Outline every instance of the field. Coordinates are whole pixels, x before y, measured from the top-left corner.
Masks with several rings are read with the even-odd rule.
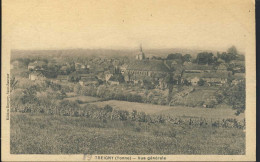
[[[77,101],[77,100],[82,102],[83,103],[96,102],[102,100],[101,98],[88,96],[77,96],[73,97],[65,98],[67,100],[73,101]]]
[[[20,113],[11,113],[11,154],[97,154],[204,154],[226,154],[230,155],[235,154],[245,154],[245,134],[242,129],[228,128],[202,128],[174,126],[167,124],[152,124],[129,121],[103,121],[86,118],[85,117],[53,116],[40,114]]]
[[[116,109],[131,111],[133,110],[142,111],[146,113],[151,114],[157,113],[158,114],[162,114],[179,117],[188,117],[201,118],[199,117],[206,118],[212,118],[217,119],[215,118],[223,119],[230,118],[243,119],[244,117],[244,113],[243,113],[238,116],[234,115],[236,111],[229,108],[214,108],[210,109],[208,108],[194,107],[196,108],[181,106],[173,106],[175,107],[169,106],[155,105],[142,103],[130,102],[124,101],[111,100],[107,101],[97,102],[91,103],[104,108],[105,105],[109,105]]]

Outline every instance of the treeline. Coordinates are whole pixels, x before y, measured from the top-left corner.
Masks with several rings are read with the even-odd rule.
[[[117,100],[133,102],[144,102],[144,101],[143,97],[137,94],[126,93],[114,91],[111,91],[113,90],[108,88],[110,87],[101,86],[97,87],[89,86],[84,86],[76,85],[74,88],[74,92],[79,95],[83,95],[88,96],[99,97],[108,100]]]
[[[202,52],[198,53],[196,57],[194,58],[189,54],[174,53],[168,54],[169,55],[165,58],[157,57],[152,57],[152,59],[165,60],[179,60],[181,64],[182,63],[187,62],[191,62],[195,63],[200,64],[218,65],[220,63],[219,60],[220,59],[224,61],[226,63],[228,63],[233,60],[237,60],[244,61],[244,55],[239,54],[235,46],[231,46],[233,47],[228,48],[226,52],[222,52],[222,53],[217,52],[217,53],[216,57],[212,52]]]

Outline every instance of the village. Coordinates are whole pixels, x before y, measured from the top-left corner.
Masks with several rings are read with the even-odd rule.
[[[35,82],[49,81],[53,83],[62,84],[72,84],[76,86],[87,87],[93,87],[97,91],[105,87],[105,90],[110,91],[112,86],[115,93],[126,94],[134,94],[143,99],[136,102],[144,102],[163,105],[173,105],[184,104],[187,106],[193,106],[214,107],[217,103],[215,92],[223,86],[231,85],[235,85],[245,80],[245,72],[243,55],[235,54],[230,58],[226,56],[233,54],[219,53],[215,56],[211,53],[206,52],[198,54],[196,58],[192,58],[189,54],[182,56],[182,54],[169,54],[166,58],[146,57],[141,45],[139,51],[135,54],[135,58],[102,58],[96,57],[86,60],[67,61],[65,60],[58,62],[54,59],[44,60],[39,59],[28,63],[27,68],[28,79]],[[198,99],[193,103],[187,98],[192,98],[190,94],[196,90],[198,94],[201,88],[208,93],[202,94],[202,98]],[[17,60],[13,60],[11,64],[11,70],[15,71],[21,67],[21,61]],[[114,97],[119,94],[115,94],[111,99],[128,100],[123,97]],[[90,96],[107,97],[107,96],[89,93]]]
[[[168,139],[161,146],[159,150],[165,146],[169,139],[174,142],[179,141],[176,146],[171,144],[172,149],[163,149],[170,152],[176,148],[183,148],[184,152],[190,148],[190,143],[195,147],[201,146],[193,141],[194,136],[187,132],[191,130],[203,137],[225,138],[221,141],[230,141],[230,146],[234,143],[231,139],[237,138],[236,144],[239,149],[230,148],[231,150],[243,152],[242,148],[244,135],[245,123],[245,66],[244,55],[238,52],[235,47],[231,47],[225,52],[215,52],[201,51],[194,54],[172,52],[163,54],[150,54],[149,50],[144,50],[141,45],[134,52],[114,51],[105,50],[104,54],[91,55],[95,50],[87,54],[87,50],[27,51],[13,51],[11,60],[10,77],[10,102],[11,122],[19,124],[19,129],[13,128],[13,130],[22,130],[27,133],[22,145],[30,145],[26,149],[12,148],[11,152],[20,153],[28,149],[30,153],[40,153],[38,149],[32,149],[37,142],[41,147],[47,140],[33,133],[38,132],[54,132],[57,136],[53,137],[49,135],[55,141],[60,141],[59,148],[51,151],[59,153],[68,152],[63,150],[64,144],[70,143],[65,147],[69,150],[76,145],[81,145],[76,141],[89,141],[94,151],[104,147],[103,141],[107,142],[107,148],[113,145],[122,146],[122,144],[113,141],[127,140],[123,144],[130,143],[147,146],[147,136],[153,145],[161,144],[162,139]],[[71,140],[71,136],[65,136],[69,128],[71,132],[82,132],[82,136],[78,139]],[[11,142],[20,143],[20,134],[14,131]],[[94,134],[93,132],[103,131],[102,136]],[[115,149],[115,154],[119,151],[128,152],[128,150]],[[219,153],[219,149],[212,148],[212,152]],[[219,140],[208,139],[209,142],[215,141],[219,144]],[[95,141],[97,136],[103,139]],[[129,132],[134,135],[128,138]],[[79,153],[79,149],[71,153]],[[85,144],[79,147],[85,149]],[[227,131],[232,135],[226,136]],[[44,150],[49,151],[49,146]],[[213,132],[225,132],[223,134]],[[122,56],[117,54],[122,52]],[[129,148],[137,148],[132,146]],[[144,152],[152,152],[145,150]]]

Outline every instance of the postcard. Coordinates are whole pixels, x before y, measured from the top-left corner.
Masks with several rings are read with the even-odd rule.
[[[1,94],[2,118],[2,161],[8,161],[256,161],[256,101],[255,2],[250,0],[110,0],[2,0],[2,90]]]

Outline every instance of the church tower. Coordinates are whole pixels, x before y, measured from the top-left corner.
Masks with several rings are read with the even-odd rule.
[[[142,44],[140,44],[140,50],[138,54],[136,56],[136,60],[144,60],[145,59],[145,55],[142,49]]]

